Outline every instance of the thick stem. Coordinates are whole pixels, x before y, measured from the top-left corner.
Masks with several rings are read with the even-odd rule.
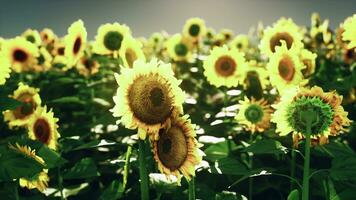
[[[197,199],[195,197],[195,177],[192,177],[190,181],[189,182],[189,200],[193,200]]]
[[[306,119],[306,130],[307,128],[305,135],[306,140],[305,143],[305,153],[304,166],[303,183],[302,200],[308,200],[309,198],[309,178],[310,160],[310,152],[311,134],[311,128],[312,120],[308,119],[307,121]]]
[[[253,192],[253,178],[251,177],[249,177],[249,200],[252,200]],[[253,154],[251,154],[253,153],[249,154],[249,167],[251,171],[253,167]],[[250,146],[253,142],[253,135],[251,132],[250,137]]]
[[[15,199],[17,200],[21,199],[19,197],[18,188],[18,184],[19,186],[18,181],[15,181],[14,186],[14,191]]]
[[[58,180],[58,184],[60,193],[61,200],[62,200],[66,199],[64,198],[63,189],[63,179],[61,175],[60,168],[59,166],[57,169]]]
[[[295,177],[296,169],[296,154],[294,146],[293,145],[291,152],[291,176],[294,180]],[[290,190],[292,191],[295,187],[295,183],[292,179],[290,182]]]
[[[139,164],[140,180],[141,198],[141,200],[149,200],[149,197],[148,174],[146,166],[146,162],[145,157],[146,159],[145,146],[145,140],[143,140],[139,139]]]

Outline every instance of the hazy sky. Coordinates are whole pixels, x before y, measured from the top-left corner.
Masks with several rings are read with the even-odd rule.
[[[356,14],[356,0],[238,0],[115,0],[5,0],[0,0],[0,36],[5,37],[12,37],[21,34],[25,29],[30,28],[41,29],[45,27],[51,28],[59,35],[63,35],[67,32],[67,27],[74,21],[82,18],[88,31],[90,40],[94,37],[97,29],[100,24],[112,22],[126,23],[132,30],[134,36],[147,36],[156,31],[165,30],[169,33],[175,33],[181,31],[183,25],[186,19],[193,17],[201,17],[206,21],[207,25],[216,29],[227,28],[231,29],[236,33],[247,33],[250,27],[256,25],[258,21],[262,21],[265,25],[269,25],[282,16],[291,17],[297,24],[304,25],[309,25],[311,13],[315,11],[320,13],[321,17],[330,19],[331,26],[335,27],[347,17]]]

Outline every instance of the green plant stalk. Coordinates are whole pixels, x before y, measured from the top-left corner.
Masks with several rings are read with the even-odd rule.
[[[296,154],[294,146],[293,145],[291,152],[291,176],[294,180],[295,177],[296,169]],[[293,180],[291,180],[290,183],[290,188],[291,192],[295,187],[295,184]]]
[[[66,199],[64,198],[63,189],[63,179],[60,172],[60,167],[58,167],[57,170],[58,179],[58,183],[60,194],[61,200],[62,200]]]
[[[303,187],[302,196],[302,200],[308,200],[309,198],[309,179],[310,161],[310,152],[311,134],[311,121],[312,120],[308,119],[306,125],[307,128],[305,136],[306,140],[305,145],[305,154],[304,167],[303,172],[304,170],[303,179]]]
[[[228,97],[227,92],[227,88],[225,88],[223,89],[224,97],[224,102],[223,100],[224,106],[224,123],[226,123],[226,118],[227,120],[226,114],[226,110],[225,110],[227,106],[227,99]],[[229,133],[227,133],[227,139],[228,151],[228,155],[230,155],[232,150],[232,149],[231,145],[232,146],[231,142],[229,138]]]
[[[127,149],[125,160],[124,170],[123,183],[123,190],[125,190],[127,182],[128,175],[129,171],[130,159],[132,151],[132,146],[129,145]]]
[[[14,188],[15,199],[17,200],[21,199],[19,197],[18,189],[19,181],[15,181]]]
[[[249,177],[249,200],[252,200],[253,192],[253,178],[251,177]],[[253,167],[253,155],[251,155],[253,154],[249,155],[249,167],[251,171]],[[253,135],[251,132],[250,137],[249,141],[251,146],[252,143],[253,141]]]
[[[149,197],[148,174],[146,166],[145,157],[146,159],[145,148],[145,140],[143,140],[139,139],[139,164],[140,182],[141,196],[141,200],[149,200]]]
[[[195,197],[195,177],[192,177],[190,181],[189,182],[189,200],[193,200],[197,199]]]

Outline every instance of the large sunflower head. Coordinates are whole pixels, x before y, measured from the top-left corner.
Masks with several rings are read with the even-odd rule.
[[[204,74],[209,82],[209,83],[218,87],[222,86],[231,87],[237,86],[241,80],[243,73],[243,71],[246,66],[245,57],[244,59],[244,54],[235,49],[229,50],[226,45],[222,47],[214,47],[210,54],[203,64],[204,70]]]
[[[12,68],[15,72],[19,72],[26,71],[30,70],[33,65],[37,62],[37,59],[36,59],[39,55],[38,49],[36,45],[26,40],[25,38],[21,37],[16,37],[16,38],[8,40],[4,43],[2,50],[4,54],[9,60],[11,64]]]
[[[236,49],[244,52],[248,49],[249,45],[249,39],[247,35],[246,35],[240,34],[242,35],[237,35],[230,43],[229,45],[231,49]]]
[[[254,97],[256,99],[261,99],[263,94],[263,91],[269,83],[267,70],[263,67],[256,61],[252,60],[248,62],[248,67],[245,68],[243,72],[242,83],[246,92],[246,94],[250,99],[250,97]]]
[[[33,115],[36,109],[41,106],[41,101],[40,97],[38,93],[40,89],[33,88],[20,82],[19,85],[18,89],[14,91],[13,95],[11,97],[14,99],[23,103],[23,105],[18,107],[14,110],[7,110],[3,112],[4,116],[4,120],[9,122],[9,126],[11,127],[16,126],[23,126],[27,124],[30,119]]]
[[[272,110],[270,106],[265,99],[261,99],[257,101],[253,98],[250,101],[246,96],[245,99],[239,101],[239,111],[236,116],[235,118],[239,124],[241,124],[246,130],[251,131],[251,133],[259,132],[263,132],[264,130],[269,129]]]
[[[194,42],[195,42],[204,36],[206,31],[205,22],[200,18],[191,18],[187,20],[183,28],[183,36],[187,38],[188,38]]]
[[[167,175],[173,175],[177,177],[179,184],[180,182],[180,172],[188,180],[190,180],[192,176],[195,176],[195,166],[201,162],[202,158],[198,151],[198,143],[195,138],[196,134],[194,130],[194,125],[192,125],[187,115],[179,118],[173,119],[170,127],[159,130],[159,137],[152,140],[153,144],[154,158],[158,164],[158,167],[161,172]]]
[[[52,29],[46,28],[44,28],[40,33],[41,38],[43,43],[47,45],[52,44],[56,39],[57,41],[57,36],[55,34]]]
[[[166,64],[162,62],[158,62],[156,59],[152,59],[148,64],[140,60],[136,60],[134,63],[133,68],[122,68],[122,72],[120,75],[115,74],[116,79],[119,86],[117,93],[114,97],[115,106],[112,110],[114,117],[121,117],[121,123],[130,129],[134,129],[138,128],[150,134],[157,134],[160,128],[165,127],[170,124],[170,116],[175,116],[183,112],[182,103],[184,102],[185,96],[183,92],[179,87],[180,81],[175,78],[170,64]],[[145,135],[141,135],[141,139],[145,137]]]
[[[356,15],[355,13],[352,17],[348,17],[344,22],[343,27],[344,27],[344,31],[342,34],[342,39],[349,42],[348,44],[348,48],[350,49],[356,47]]]
[[[98,61],[88,56],[83,56],[78,63],[77,62],[76,68],[80,74],[87,77],[91,75],[95,74],[99,72],[99,69],[100,65]]]
[[[269,27],[265,29],[264,33],[259,46],[261,53],[270,56],[274,53],[276,52],[276,47],[281,46],[283,40],[286,44],[286,48],[287,46],[288,50],[292,48],[299,49],[303,47],[302,38],[301,34],[299,33],[299,29],[297,25],[290,19],[281,18],[281,19],[276,22],[273,27]]]
[[[115,23],[111,24],[107,23],[100,26],[96,35],[95,40],[94,52],[98,54],[105,55],[112,55],[115,57],[117,57],[123,41],[124,39],[127,35],[131,35],[131,32],[128,26],[119,24],[120,23]]]
[[[316,62],[317,54],[314,53],[306,49],[302,49],[299,56],[305,67],[302,71],[304,77],[308,77],[314,73],[315,72]]]
[[[303,82],[303,78],[302,71],[305,67],[299,58],[299,52],[294,49],[289,49],[284,41],[282,41],[282,46],[277,46],[275,53],[271,55],[270,59],[267,65],[267,69],[269,74],[271,84],[277,87],[278,90],[281,94],[285,89],[301,84]]]
[[[1,52],[0,53],[0,85],[1,85],[5,84],[6,80],[6,79],[10,77],[11,68],[11,64],[8,58]]]
[[[28,41],[36,45],[36,46],[40,46],[42,42],[39,32],[36,30],[31,29],[27,29],[26,31],[22,33],[22,37],[23,37]]]
[[[191,49],[191,44],[179,34],[176,34],[174,35],[166,41],[166,46],[168,53],[169,57],[173,59],[175,61],[188,61],[190,60],[192,56]]]
[[[284,93],[279,103],[273,106],[276,110],[272,116],[272,122],[276,123],[277,127],[276,131],[280,133],[280,135],[286,135],[292,132],[296,135],[300,133],[304,135],[306,132],[306,112],[311,112],[314,117],[311,126],[311,134],[312,138],[317,138],[320,136],[328,137],[330,135],[334,136],[345,130],[345,126],[349,126],[351,121],[347,118],[347,114],[341,105],[342,97],[337,95],[335,91],[329,92],[325,92],[319,87],[315,86],[310,89],[302,88],[294,88]]]
[[[129,67],[132,68],[133,66],[134,61],[138,59],[145,61],[145,56],[142,50],[142,45],[138,40],[134,39],[131,35],[127,35],[124,39],[123,38],[122,45],[119,51],[119,55],[120,57],[123,61],[125,67]]]
[[[59,119],[54,117],[54,113],[50,109],[47,113],[47,107],[42,107],[37,109],[33,115],[33,116],[29,121],[27,125],[29,138],[34,139],[32,140],[37,140],[48,146],[50,148],[56,150],[57,148],[57,140],[60,135],[59,134],[57,128],[58,130],[58,126],[57,124],[58,120]]]
[[[87,34],[86,29],[82,20],[79,20],[75,22],[68,28],[68,32],[65,38],[65,44],[64,55],[66,56],[68,63],[68,67],[72,67],[76,65],[76,64],[80,59],[83,56],[87,41]]]

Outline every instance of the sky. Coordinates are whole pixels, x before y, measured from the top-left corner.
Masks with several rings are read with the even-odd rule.
[[[70,24],[78,19],[82,19],[87,29],[89,35],[89,39],[93,39],[96,34],[98,28],[101,24],[117,22],[128,25],[131,29],[134,36],[148,36],[154,32],[164,30],[171,34],[173,34],[181,31],[185,21],[191,17],[198,17],[203,18],[206,22],[207,26],[212,27],[217,30],[224,28],[232,29],[236,34],[243,33],[247,33],[251,26],[256,26],[260,20],[265,25],[269,25],[278,20],[281,16],[290,17],[299,25],[310,25],[310,17],[313,12],[319,12],[322,18],[329,18],[331,27],[337,27],[346,17],[356,14],[356,0],[237,0],[99,0],[0,0],[0,37],[10,38],[20,34],[28,28],[31,28],[40,30],[46,27],[53,29],[57,35],[61,36],[65,35]]]

